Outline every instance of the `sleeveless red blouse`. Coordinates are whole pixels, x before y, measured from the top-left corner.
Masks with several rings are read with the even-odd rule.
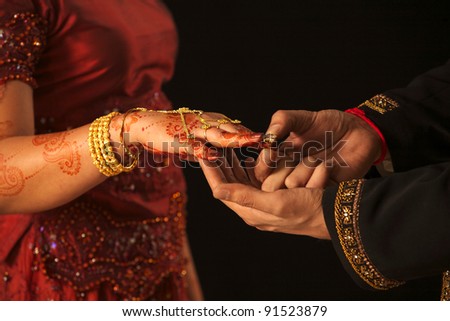
[[[185,261],[181,253],[182,241],[185,231],[185,182],[180,169],[173,165],[159,167],[143,166],[132,173],[113,177],[69,204],[44,213],[1,215],[0,220],[0,300],[134,300],[141,299],[174,300],[187,299]],[[170,109],[170,103],[161,91],[161,86],[172,77],[177,47],[177,34],[170,14],[160,1],[149,0],[0,0],[0,85],[14,78],[33,85],[36,127],[38,133],[58,132],[90,123],[96,118],[114,110],[123,111],[136,106],[147,106],[153,109]],[[62,159],[57,161],[62,170],[77,166],[77,159]],[[59,141],[48,141],[46,148],[57,150],[64,147]],[[8,173],[1,173],[3,179],[11,179]]]

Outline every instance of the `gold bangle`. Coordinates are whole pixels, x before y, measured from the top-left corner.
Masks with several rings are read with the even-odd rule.
[[[123,171],[125,172],[129,172],[133,170],[137,165],[139,160],[139,152],[135,154],[132,153],[128,147],[124,139],[125,123],[127,116],[132,113],[138,111],[147,111],[147,109],[142,107],[136,107],[128,110],[123,116],[120,134],[120,144],[123,146],[124,152],[131,159],[131,163],[125,166],[123,166]]]
[[[98,134],[99,126],[101,119],[99,118],[92,123],[89,129],[89,136],[88,140],[91,156],[93,160],[93,164],[99,169],[99,171],[107,176],[113,176],[107,174],[111,174],[109,168],[106,164],[106,162],[102,156],[100,145],[98,138]]]
[[[113,112],[108,115],[97,118],[90,126],[89,131],[88,143],[93,163],[99,170],[103,174],[108,177],[117,175],[124,171],[124,167],[116,158],[112,147],[110,143],[110,138],[109,129],[112,118],[121,114],[117,112]]]
[[[100,155],[103,160],[102,164],[104,164],[103,169],[104,174],[108,176],[114,176],[120,174],[123,170],[121,163],[117,160],[112,147],[110,143],[110,134],[109,130],[111,121],[113,117],[120,115],[121,114],[117,112],[113,112],[105,116],[100,117],[98,130],[97,133],[97,139],[98,147],[97,151]]]

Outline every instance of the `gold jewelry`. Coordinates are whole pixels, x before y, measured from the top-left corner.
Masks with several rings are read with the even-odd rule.
[[[184,130],[186,134],[187,140],[191,140],[195,139],[195,135],[189,132],[184,115],[187,114],[194,114],[202,124],[201,128],[204,130],[205,137],[206,135],[206,130],[210,129],[212,126],[209,121],[208,121],[202,117],[204,110],[192,110],[186,107],[182,107],[175,110],[148,110],[148,111],[164,113],[169,114],[178,114],[180,115]],[[240,124],[242,121],[235,119],[234,121],[226,116],[216,121],[220,124],[216,127],[219,128],[221,124],[229,123],[236,124]]]
[[[204,110],[192,110],[186,107],[182,107],[175,110],[147,110],[151,112],[156,112],[168,114],[179,114],[181,119],[184,131],[186,135],[187,140],[195,140],[195,135],[190,132],[187,125],[186,120],[184,114],[192,114],[196,116],[202,125],[201,127],[204,131],[204,139],[207,140],[207,130],[211,128],[212,126],[209,121],[202,117]],[[242,121],[235,119],[234,121],[226,116],[223,116],[223,118],[216,121],[219,123],[216,127],[219,128],[221,124],[231,123],[234,124],[240,124]]]
[[[271,145],[276,142],[277,136],[275,134],[269,133],[265,133],[267,134],[263,135],[262,142],[266,144]]]
[[[226,116],[225,116],[221,119],[217,120],[218,125],[216,126],[219,130],[221,125],[229,123],[236,124],[241,124],[241,121],[236,119],[234,120],[231,119]]]
[[[89,129],[89,136],[88,140],[90,152],[93,159],[93,163],[99,170],[103,174],[107,176],[113,176],[118,174],[121,172],[117,165],[118,162],[113,153],[109,138],[109,125],[112,118],[120,114],[117,112],[113,112],[105,116],[97,118],[91,125]],[[110,152],[113,154],[111,158]]]
[[[137,161],[133,161],[129,166],[124,166],[117,160],[112,145],[111,147],[109,129],[112,118],[121,114],[118,112],[113,112],[105,116],[100,117],[93,121],[89,129],[88,143],[93,163],[99,170],[103,174],[108,177],[117,175],[123,172],[131,171],[137,165]]]
[[[225,118],[217,120],[218,125],[216,126],[218,130],[219,128],[220,130],[220,126],[224,124],[229,123],[229,120],[226,119]]]
[[[139,157],[139,151],[137,154],[133,154],[128,147],[124,139],[124,134],[126,117],[130,114],[137,111],[147,111],[147,108],[137,107],[136,108],[132,108],[127,111],[123,116],[120,134],[120,143],[124,150],[124,153],[128,155],[128,157],[132,160],[130,164],[126,166],[123,167],[124,172],[129,172],[133,170],[137,165],[139,160],[138,155]]]
[[[192,110],[186,107],[182,107],[176,110],[156,110],[157,111],[156,112],[168,114],[179,114],[182,122],[183,128],[185,132],[187,140],[193,140],[195,139],[195,135],[191,133],[190,132],[187,126],[187,125],[184,114],[193,114],[197,116],[202,123],[202,124],[211,126],[200,116],[204,113],[203,112],[202,110]],[[150,111],[155,112],[155,110],[149,110]]]

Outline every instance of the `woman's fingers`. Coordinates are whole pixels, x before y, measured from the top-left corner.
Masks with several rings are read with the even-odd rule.
[[[248,185],[250,184],[250,181],[244,166],[243,166],[241,162],[238,158],[234,150],[228,150],[226,151],[228,162],[228,166],[230,166],[233,172],[234,177],[236,178],[236,182],[242,183]]]
[[[262,139],[262,133],[255,133],[249,130],[241,130],[234,132],[227,131],[222,129],[212,127],[208,129],[197,128],[194,132],[195,137],[209,143],[210,144],[217,147],[227,148],[231,148],[253,146],[258,146]]]
[[[210,112],[199,115],[190,115],[189,120],[190,124],[189,126],[196,139],[204,140],[214,146],[228,148],[251,146],[257,146],[261,142],[263,134],[261,133],[255,133],[243,125],[239,121],[218,113],[208,113]]]
[[[247,175],[251,185],[259,189],[261,188],[261,182],[256,178],[255,171],[256,162],[255,159],[251,158],[248,158],[244,160],[244,164]]]

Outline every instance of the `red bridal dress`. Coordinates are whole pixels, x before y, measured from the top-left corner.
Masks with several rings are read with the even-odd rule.
[[[0,216],[0,300],[187,300],[185,260],[182,254],[182,241],[185,230],[185,182],[180,169],[174,165],[148,166],[111,178],[69,204],[43,213],[21,213]],[[2,87],[10,80],[20,80],[33,87],[36,128],[37,133],[59,132],[90,123],[96,118],[114,110],[125,111],[131,107],[144,106],[155,109],[168,109],[171,105],[161,91],[161,85],[172,77],[177,47],[177,35],[171,15],[160,1],[144,0],[0,0],[0,75]],[[58,158],[57,151],[66,147],[70,140],[43,140],[48,161],[58,164],[62,171],[70,178],[80,166],[78,157]],[[14,161],[0,158],[0,188],[8,188],[14,179],[15,171],[7,171]]]

